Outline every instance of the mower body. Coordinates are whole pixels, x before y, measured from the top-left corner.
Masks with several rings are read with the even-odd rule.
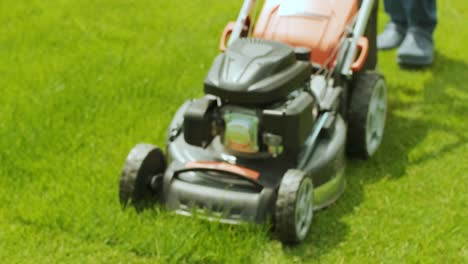
[[[165,173],[163,181],[164,203],[170,208],[182,214],[188,215],[196,212],[225,222],[254,221],[262,224],[273,213],[278,188],[285,173],[292,168],[298,168],[299,164],[306,164],[302,169],[313,178],[315,192],[314,201],[314,209],[319,209],[333,202],[343,190],[345,182],[343,175],[345,164],[346,123],[339,115],[331,115],[327,125],[319,132],[316,140],[310,140],[314,135],[315,123],[321,114],[318,110],[319,104],[311,94],[301,91],[309,84],[310,70],[308,63],[295,61],[290,69],[301,68],[303,69],[280,79],[289,78],[290,82],[282,84],[292,91],[282,91],[274,75],[262,79],[263,68],[257,69],[258,73],[251,73],[251,67],[255,67],[255,62],[251,62],[245,67],[244,75],[239,77],[248,76],[259,81],[243,86],[238,82],[224,85],[230,89],[213,90],[212,94],[233,99],[233,103],[226,103],[221,107],[214,106],[216,113],[208,113],[210,101],[215,105],[217,97],[210,95],[203,98],[187,102],[178,110],[169,128],[167,136],[167,146],[168,168]],[[236,67],[231,65],[230,52],[252,48],[261,50],[260,43],[267,49],[277,43],[247,40],[239,41],[217,59],[223,61],[215,64],[205,82],[205,90],[215,89],[214,83],[220,83],[231,78],[229,74],[222,76],[227,68]],[[248,117],[258,121],[255,138],[259,138],[251,150],[238,139],[230,143],[225,133],[231,133],[229,125],[236,126],[235,119],[229,123],[229,117],[237,114],[246,120],[245,130],[248,130]],[[211,138],[205,138],[203,130],[213,122],[210,115],[220,115],[225,123],[223,132]],[[276,154],[264,142],[269,135],[281,136],[281,153]],[[264,95],[260,88],[252,97],[247,87],[254,87],[260,82],[268,82],[267,89],[277,85],[276,90],[266,91]],[[193,120],[200,126],[184,129]],[[312,148],[314,149],[311,156],[304,155]],[[267,60],[271,58],[257,57],[257,60]],[[298,93],[286,99],[291,92]],[[274,59],[274,65],[282,62]],[[289,48],[290,54],[294,56],[293,50]],[[263,61],[263,65],[267,68],[268,63]],[[272,78],[271,83],[264,80]],[[250,97],[245,101],[243,96]],[[243,126],[241,118],[239,126]],[[247,55],[246,60],[252,58]]]
[[[181,214],[190,215],[196,211],[206,216],[226,222],[253,221],[261,223],[273,215],[277,191],[284,175],[290,168],[298,168],[300,164],[305,164],[302,169],[314,179],[314,210],[323,208],[337,199],[344,189],[345,183],[344,173],[345,163],[346,127],[344,119],[335,111],[328,120],[325,128],[314,132],[314,126],[322,110],[337,110],[337,105],[329,105],[327,109],[319,109],[326,99],[330,104],[339,103],[336,94],[329,94],[319,103],[320,95],[302,92],[311,88],[312,65],[331,67],[336,58],[332,53],[340,44],[345,28],[356,15],[358,8],[357,1],[341,0],[325,1],[296,0],[292,1],[266,0],[253,32],[253,37],[238,40],[215,59],[204,84],[205,92],[208,96],[199,100],[205,102],[200,104],[188,102],[179,109],[169,127],[167,145],[168,168],[164,175],[164,203],[170,208]],[[223,131],[211,139],[201,139],[210,132],[197,132],[211,127],[210,121],[202,122],[203,114],[193,119],[199,119],[199,129],[183,130],[187,112],[207,114],[207,101],[223,100],[221,115],[240,113],[258,119],[257,136],[261,142],[266,134],[281,136],[283,152],[277,155],[269,153],[265,145],[256,151],[237,151],[229,146]],[[228,166],[233,166],[232,170],[244,168],[255,172],[255,177],[240,175],[227,171]],[[305,47],[313,52],[303,60],[293,47]],[[313,147],[313,154],[308,156],[303,155]],[[202,140],[210,143],[204,146]]]
[[[348,108],[354,109],[349,95],[354,89],[348,72],[358,74],[367,55],[366,42],[362,37],[362,21],[367,20],[370,0],[364,2],[368,12],[358,12],[358,2],[354,0],[333,0],[329,1],[311,0],[266,0],[255,27],[251,28],[243,7],[238,23],[229,23],[222,34],[220,47],[223,52],[217,56],[204,82],[204,97],[187,101],[178,109],[167,131],[166,156],[158,148],[147,145],[137,145],[128,157],[122,174],[120,196],[123,203],[132,202],[136,203],[152,197],[170,209],[182,215],[196,215],[229,223],[249,221],[262,223],[271,218],[284,242],[299,242],[308,232],[313,211],[329,205],[341,195],[345,186],[344,174],[346,153],[358,143],[357,149],[367,157],[373,154],[374,149],[369,150],[365,141],[382,132],[383,127],[378,127],[377,132],[367,130],[370,112],[385,104],[374,100],[374,94],[384,93],[383,79],[377,76],[364,91],[364,98],[356,98],[357,109],[368,108],[368,112],[351,115],[351,119],[357,119],[355,129],[348,120]],[[358,28],[355,38],[348,38],[351,33],[348,28],[356,24]],[[237,30],[240,35],[231,39],[227,48],[228,36]],[[358,136],[356,140],[349,138],[349,127]],[[357,56],[354,48],[360,45],[361,53]],[[353,63],[342,69],[350,57]],[[371,123],[382,126],[382,119]],[[246,1],[243,6],[251,7],[251,1]],[[375,145],[380,145],[380,137]]]

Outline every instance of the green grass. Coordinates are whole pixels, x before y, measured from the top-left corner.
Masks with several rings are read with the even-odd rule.
[[[89,0],[23,1],[0,1],[0,259],[2,263],[97,263],[193,262],[274,263],[301,262],[350,263],[376,262],[397,263],[468,263],[468,121],[468,54],[466,50],[468,10],[465,0],[439,1],[440,24],[436,32],[437,52],[434,67],[419,71],[403,71],[395,64],[395,52],[381,53],[380,67],[388,81],[390,109],[383,146],[369,162],[349,161],[347,171],[348,185],[345,194],[335,205],[315,215],[312,232],[303,244],[290,249],[271,239],[266,228],[259,226],[229,226],[176,216],[161,209],[137,214],[131,210],[122,211],[117,198],[119,173],[129,149],[137,142],[152,142],[162,146],[169,121],[177,108],[188,98],[201,96],[204,77],[217,51],[219,36],[226,22],[236,16],[242,1],[193,0],[189,1],[112,0],[94,1]],[[387,18],[382,13],[380,20],[382,28]]]

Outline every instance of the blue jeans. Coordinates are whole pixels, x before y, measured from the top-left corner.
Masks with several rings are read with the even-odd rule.
[[[388,13],[392,21],[398,25],[404,28],[413,27],[418,27],[432,34],[435,29],[437,23],[436,0],[384,0],[385,11]]]

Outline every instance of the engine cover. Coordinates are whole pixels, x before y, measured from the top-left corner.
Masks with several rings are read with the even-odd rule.
[[[283,99],[293,91],[304,86],[310,77],[311,71],[311,67],[310,63],[296,60],[295,54],[293,48],[282,43],[256,39],[242,38],[237,40],[228,48],[224,54],[220,54],[215,60],[213,65],[209,72],[204,84],[205,93],[214,95],[219,97],[223,100],[231,103],[243,105],[255,105],[268,104]]]

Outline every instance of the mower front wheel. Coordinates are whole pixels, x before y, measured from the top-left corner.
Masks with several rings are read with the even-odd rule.
[[[278,192],[275,209],[275,233],[282,242],[291,244],[301,242],[309,232],[313,216],[313,190],[314,190],[311,178],[306,175],[302,170],[291,170],[287,171],[282,180]]]
[[[128,155],[122,170],[120,181],[119,196],[122,206],[132,205],[139,211],[152,205],[157,201],[159,193],[161,192],[162,178],[164,172],[166,168],[166,164],[163,152],[156,146],[149,144],[137,144],[130,152]]]

